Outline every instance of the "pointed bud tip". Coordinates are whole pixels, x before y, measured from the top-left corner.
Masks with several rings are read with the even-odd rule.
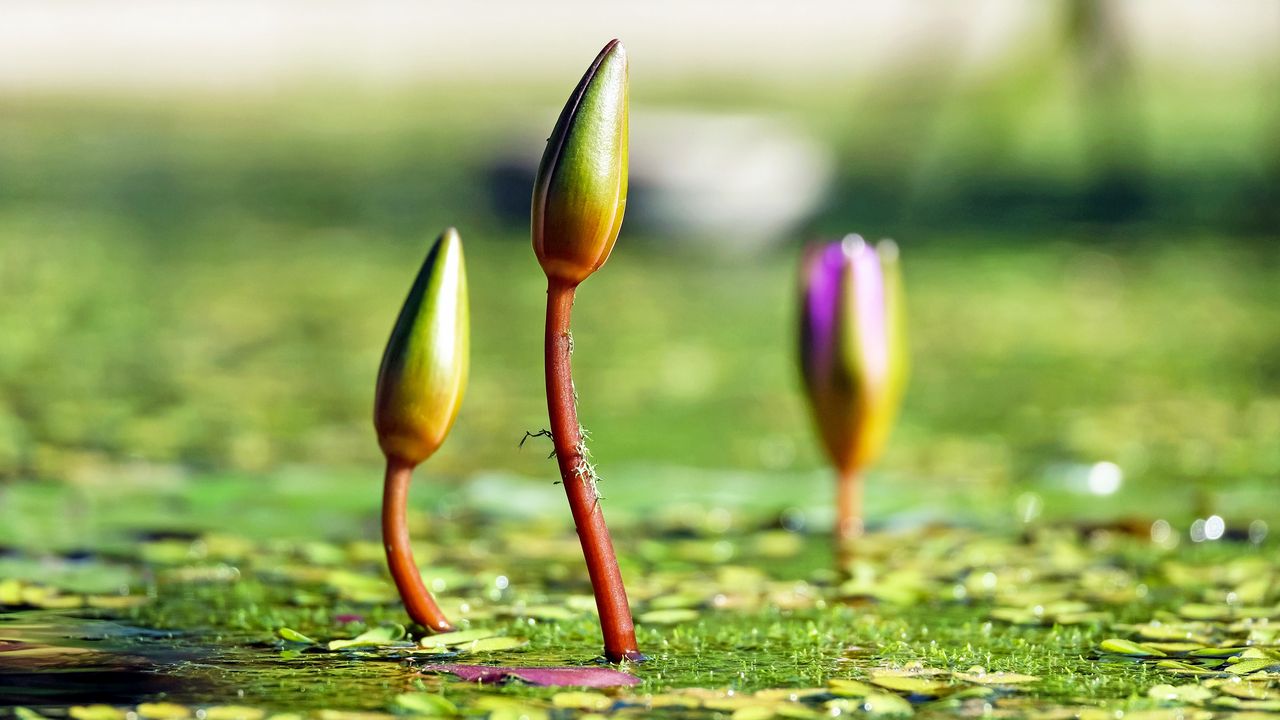
[[[450,226],[443,231],[438,237],[433,245],[439,245],[442,252],[452,252],[455,250],[461,251],[462,242],[460,234],[455,227]]]
[[[619,39],[612,39],[600,51],[589,66],[574,93],[570,96],[569,105],[576,107],[601,75],[604,68],[614,62],[621,63],[625,73],[628,67],[627,54],[626,50]]]
[[[597,56],[596,60],[592,65],[593,69],[598,69],[599,66],[603,64],[604,60],[611,56],[617,57],[625,61],[626,55],[626,49],[619,39],[615,38],[605,44]]]

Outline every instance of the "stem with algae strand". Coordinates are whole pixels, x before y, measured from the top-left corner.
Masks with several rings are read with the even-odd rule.
[[[582,433],[577,414],[575,393],[571,372],[570,317],[576,286],[552,278],[549,282],[545,337],[545,370],[549,417],[556,458],[582,547],[599,614],[607,659],[612,662],[643,659],[638,650],[631,612],[610,536],[601,509],[594,470],[583,455]]]

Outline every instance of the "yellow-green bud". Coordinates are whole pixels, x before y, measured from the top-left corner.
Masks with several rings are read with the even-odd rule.
[[[540,264],[549,278],[576,285],[605,263],[615,243],[624,215],[628,177],[628,65],[625,50],[617,39],[607,44],[590,66],[566,104],[547,143],[535,181],[532,202],[532,241]]]
[[[469,368],[469,315],[466,279],[461,240],[456,230],[449,227],[436,241],[420,270],[399,314],[384,353],[378,377],[374,410],[374,423],[380,446],[388,458],[415,465],[425,460],[440,446],[456,418],[463,396]]]

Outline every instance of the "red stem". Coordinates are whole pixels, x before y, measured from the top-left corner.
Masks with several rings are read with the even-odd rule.
[[[863,507],[863,484],[861,474],[856,470],[840,470],[837,481],[836,517],[834,531],[835,554],[838,572],[847,572],[849,563],[853,560],[856,542],[864,534]]]
[[[410,540],[405,518],[408,492],[413,466],[407,463],[389,458],[385,475],[382,515],[383,540],[390,571],[410,618],[415,622],[435,633],[453,631],[454,628],[441,611],[423,582],[410,547]]]
[[[552,279],[549,283],[545,343],[545,366],[548,407],[553,443],[563,483],[583,550],[599,614],[606,658],[612,662],[643,659],[638,650],[631,612],[609,532],[605,523],[591,468],[582,455],[581,428],[578,421],[570,357],[571,352],[570,317],[576,286]]]

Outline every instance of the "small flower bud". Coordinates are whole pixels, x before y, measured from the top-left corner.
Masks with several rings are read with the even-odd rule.
[[[905,386],[907,365],[902,288],[896,244],[885,240],[875,249],[857,235],[816,248],[807,253],[803,266],[803,294],[801,312],[801,366],[804,383],[823,444],[836,467],[845,472],[859,470],[874,461],[883,448],[895,418]]]
[[[532,202],[532,243],[538,259],[548,278],[576,285],[605,263],[615,243],[624,215],[628,177],[628,65],[625,50],[618,40],[608,43],[590,66],[566,104],[547,143],[535,181]]]
[[[438,449],[455,420],[463,397],[469,367],[469,315],[466,279],[461,240],[456,230],[450,227],[436,241],[421,268],[399,314],[385,350],[378,376],[374,410],[374,423],[380,446],[388,458],[414,465],[421,463]]]

